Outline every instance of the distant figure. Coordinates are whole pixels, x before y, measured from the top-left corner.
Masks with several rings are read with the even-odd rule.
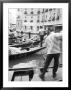
[[[45,60],[43,71],[41,75],[40,76],[41,79],[44,80],[44,76],[48,68],[48,67],[50,64],[53,58],[54,58],[54,62],[53,71],[53,77],[54,79],[56,77],[56,73],[58,69],[59,62],[59,58],[61,51],[60,44],[59,40],[62,39],[62,33],[60,33],[50,32],[50,33],[45,40],[44,46],[46,47],[46,55],[47,53],[46,62]]]
[[[40,40],[40,45],[42,48],[42,43],[44,35],[44,32],[42,31],[39,32]]]

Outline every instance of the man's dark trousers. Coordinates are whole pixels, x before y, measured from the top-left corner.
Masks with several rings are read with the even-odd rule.
[[[48,54],[46,60],[44,64],[43,71],[41,75],[42,75],[43,77],[46,72],[48,68],[48,67],[50,64],[53,58],[54,58],[54,63],[53,70],[53,74],[57,72],[59,63],[59,59],[60,53],[55,53],[57,54]]]

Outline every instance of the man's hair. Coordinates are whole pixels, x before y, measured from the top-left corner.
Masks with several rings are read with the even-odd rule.
[[[47,33],[48,36],[50,34],[50,30],[48,30]]]

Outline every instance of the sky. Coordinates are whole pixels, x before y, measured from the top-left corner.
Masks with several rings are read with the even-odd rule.
[[[16,19],[17,13],[17,9],[9,9],[9,22],[10,22],[14,24],[16,24]]]

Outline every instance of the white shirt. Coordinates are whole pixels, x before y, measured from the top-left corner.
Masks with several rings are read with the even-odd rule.
[[[48,54],[61,53],[60,42],[62,42],[58,39],[62,39],[62,34],[60,33],[53,33],[53,32],[48,36],[47,37],[45,40],[44,46],[46,47],[46,53]]]

